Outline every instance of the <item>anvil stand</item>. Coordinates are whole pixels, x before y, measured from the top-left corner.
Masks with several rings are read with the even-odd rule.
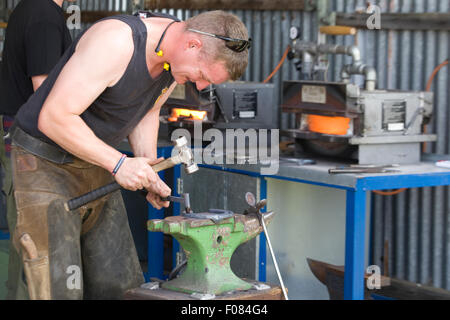
[[[242,214],[236,214],[230,211],[212,209],[208,212],[200,213],[185,213],[179,216],[173,216],[162,219],[148,220],[148,230],[172,235],[180,244],[184,251],[187,258],[187,264],[185,270],[177,277],[171,280],[163,282],[151,282],[126,292],[125,299],[134,300],[269,300],[280,300],[284,298],[280,287],[237,277],[231,269],[230,262],[233,254],[237,247],[259,235],[263,230],[259,219],[264,219],[266,225],[270,223],[274,216],[274,212],[261,213],[248,210]]]

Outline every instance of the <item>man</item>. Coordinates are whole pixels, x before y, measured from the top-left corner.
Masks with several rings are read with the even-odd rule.
[[[16,7],[10,17],[6,33],[0,76],[0,163],[4,170],[3,191],[6,195],[7,205],[7,219],[10,232],[15,229],[16,215],[12,183],[12,177],[10,161],[10,140],[5,138],[18,110],[39,87],[44,81],[48,74],[71,43],[71,37],[62,10],[62,0],[22,0]],[[19,257],[13,246],[10,246],[10,255],[8,281],[7,285],[8,289],[7,299],[26,298],[27,292],[22,279],[22,272],[19,267]]]
[[[107,18],[95,24],[77,38],[52,71],[46,81],[19,111],[12,133],[14,144],[12,158],[18,220],[13,242],[22,251],[30,296],[34,299],[120,299],[126,290],[140,285],[144,280],[127,221],[126,214],[120,192],[116,192],[72,212],[66,212],[63,205],[65,201],[110,182],[114,179],[123,187],[130,190],[147,189],[147,201],[157,208],[168,207],[169,203],[161,200],[172,192],[151,168],[151,164],[156,163],[157,137],[160,109],[177,83],[194,82],[199,90],[209,85],[239,78],[247,66],[250,41],[245,26],[236,16],[222,11],[204,12],[184,22],[163,14],[142,19],[138,17],[124,15]],[[115,149],[126,136],[136,157],[128,158]]]

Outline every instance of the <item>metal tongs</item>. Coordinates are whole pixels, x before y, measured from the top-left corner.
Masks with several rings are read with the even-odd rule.
[[[285,286],[283,280],[281,276],[277,262],[271,243],[264,219],[263,214],[259,211],[266,206],[267,200],[264,199],[256,203],[256,198],[251,192],[247,192],[245,196],[246,200],[250,207],[244,211],[244,215],[249,214],[256,214],[259,221],[263,228],[272,258],[283,293],[285,300],[289,300]]]

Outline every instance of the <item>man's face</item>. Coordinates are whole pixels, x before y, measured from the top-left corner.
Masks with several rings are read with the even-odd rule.
[[[229,80],[229,75],[223,62],[221,61],[212,62],[204,58],[200,52],[199,48],[191,47],[183,51],[176,60],[171,63],[171,72],[175,80],[179,84],[183,84],[188,81],[189,81],[195,84],[198,90],[202,90],[211,84],[219,84]]]
[[[202,90],[211,84],[219,84],[225,82],[229,80],[229,76],[227,70],[222,62],[206,63],[201,61],[197,61],[197,63],[182,65],[178,67],[174,66],[172,69],[172,74],[175,80],[179,84],[183,84],[188,81],[194,83],[199,91]]]

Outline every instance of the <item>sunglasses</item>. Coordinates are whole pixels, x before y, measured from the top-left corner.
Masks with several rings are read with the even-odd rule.
[[[188,31],[189,31],[209,36],[220,39],[225,41],[225,43],[226,47],[238,53],[251,48],[252,39],[250,38],[247,40],[232,38],[227,37],[214,34],[197,30],[195,29],[188,29]]]

